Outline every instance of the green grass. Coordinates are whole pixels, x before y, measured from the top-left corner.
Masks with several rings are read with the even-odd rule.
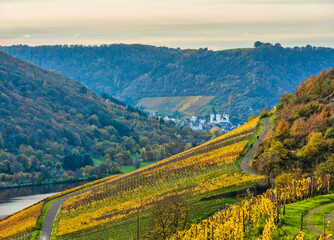
[[[275,124],[277,120],[277,116],[276,112],[274,113],[272,113],[270,117],[270,122],[271,126],[275,126],[273,125]]]
[[[134,166],[122,166],[121,168],[121,172],[125,174],[126,173],[127,173],[137,170]],[[155,163],[155,161],[150,161],[146,162],[141,162],[140,167],[140,168],[145,167],[151,164]]]
[[[258,136],[262,133],[263,129],[263,127],[264,119],[260,119],[259,123],[254,133],[248,142],[242,154],[236,162],[236,164],[240,169],[240,165],[243,159],[249,150],[252,144],[253,145],[256,141]]]
[[[94,166],[97,166],[101,164],[101,163],[105,163],[103,162],[105,161],[103,156],[101,156],[97,158],[93,158]]]
[[[192,208],[193,208],[192,212],[193,216],[192,217],[192,221],[196,221],[196,223],[199,223],[201,219],[205,219],[211,216],[216,212],[220,210],[224,209],[225,205],[228,204],[232,204],[236,202],[238,198],[234,197],[225,197],[227,198],[216,199],[212,199],[204,201],[195,202]]]
[[[282,228],[290,238],[290,239],[298,235],[300,228],[300,223],[301,215],[306,216],[311,210],[320,206],[328,204],[334,202],[334,194],[329,194],[331,195],[327,195],[319,196],[315,197],[298,202],[286,205],[286,211],[285,215],[281,219],[283,226]],[[317,236],[314,234],[309,232],[306,228],[305,218],[304,217],[303,226],[303,230],[305,233],[305,239],[313,239]],[[317,217],[314,221],[318,221]]]
[[[133,166],[121,166],[121,172],[125,174],[125,173],[129,173],[133,171],[138,170]],[[97,166],[102,163],[104,163],[104,157],[100,157],[98,158],[93,158],[94,165]],[[155,161],[151,161],[147,162],[142,162],[141,161],[140,168],[145,167],[153,163],[155,163]],[[134,158],[134,153],[132,157]]]
[[[333,198],[332,204],[330,204],[322,209],[314,213],[310,220],[311,220],[311,222],[321,233],[323,230],[323,219],[324,213],[326,217],[325,222],[326,220],[326,226],[330,231],[333,231],[333,229],[329,227],[329,229],[328,226],[328,221],[331,220],[332,222],[332,219],[330,219],[326,216],[333,211],[334,211],[334,200]]]

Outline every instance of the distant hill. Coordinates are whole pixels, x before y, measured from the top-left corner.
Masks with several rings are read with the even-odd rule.
[[[329,71],[324,71],[317,76],[311,76],[296,89],[295,93],[282,95],[273,118],[274,122],[273,128],[271,133],[263,144],[253,162],[253,168],[260,173],[272,176],[276,176],[288,172],[300,174],[307,173],[314,175],[334,174],[334,109],[334,67]]]
[[[57,175],[61,169],[75,171],[87,165],[92,165],[95,158],[100,159],[100,163],[106,160],[104,168],[88,169],[74,173],[79,176],[83,174],[104,174],[112,172],[111,166],[115,167],[116,163],[120,165],[132,165],[134,160],[157,161],[184,150],[185,143],[183,138],[202,138],[207,133],[196,133],[187,128],[182,129],[175,127],[173,123],[152,117],[117,100],[106,95],[100,96],[80,83],[58,73],[42,69],[32,64],[0,52],[0,182],[11,181],[18,183],[36,181],[54,177],[51,173]],[[29,175],[19,175],[23,172]]]
[[[140,45],[125,45],[121,44],[96,46],[45,46],[33,47],[23,46],[1,47],[0,49],[12,55],[34,63],[44,68],[54,70],[81,82],[99,93],[104,92],[123,100],[129,104],[135,105],[139,102],[148,101],[156,101],[155,97],[171,97],[166,109],[160,106],[155,110],[169,113],[169,109],[177,109],[177,102],[173,97],[198,96],[208,97],[215,96],[202,107],[194,106],[192,99],[183,103],[195,109],[197,114],[204,115],[210,113],[214,107],[217,112],[226,112],[232,115],[231,119],[236,121],[245,120],[252,114],[258,114],[266,106],[273,107],[277,102],[282,93],[293,91],[303,79],[313,74],[319,74],[321,70],[330,68],[334,66],[334,50],[329,48],[306,46],[307,47],[284,48],[279,44],[274,45],[257,42],[254,49],[237,49],[222,51],[210,51],[206,49],[192,50],[186,50]]]

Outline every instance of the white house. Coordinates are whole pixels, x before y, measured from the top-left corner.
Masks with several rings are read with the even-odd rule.
[[[215,114],[210,114],[210,122],[213,123],[215,118]]]

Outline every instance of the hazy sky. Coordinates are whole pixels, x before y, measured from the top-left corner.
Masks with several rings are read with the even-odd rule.
[[[302,46],[308,44],[313,45],[334,47],[334,0],[89,0],[0,0],[0,45],[26,44],[30,45],[53,44],[83,44],[88,45],[118,43],[137,43],[171,47],[192,48],[207,47],[211,49],[223,49],[239,47],[251,47],[256,40],[273,43],[280,42],[284,46]]]

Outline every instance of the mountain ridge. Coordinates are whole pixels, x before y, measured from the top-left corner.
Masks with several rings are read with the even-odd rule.
[[[226,112],[232,115],[232,120],[245,121],[250,115],[259,114],[262,109],[267,106],[272,107],[277,103],[280,95],[295,89],[303,79],[324,69],[328,69],[334,66],[334,50],[330,48],[306,46],[307,47],[283,48],[280,44],[256,43],[257,47],[250,49],[238,49],[215,51],[204,49],[185,49],[187,50],[141,45],[129,45],[121,44],[94,46],[39,46],[35,47],[21,46],[4,47],[0,48],[10,54],[35,63],[45,68],[55,70],[81,82],[99,93],[104,92],[123,100],[127,103],[133,105],[137,104],[140,99],[147,97],[214,96],[213,100],[195,114],[205,115],[211,113],[213,107],[217,111]]]
[[[0,178],[2,182],[24,183],[29,182],[39,182],[49,178],[62,178],[60,169],[77,171],[75,176],[104,175],[113,171],[119,171],[115,164],[124,165],[132,165],[136,154],[136,162],[145,157],[145,161],[155,161],[171,155],[183,150],[185,145],[183,138],[196,138],[205,134],[175,127],[173,123],[164,121],[160,119],[148,116],[143,112],[133,108],[105,94],[101,97],[80,83],[56,72],[42,69],[31,63],[13,57],[0,51]],[[99,158],[101,163],[106,162],[102,169],[98,167],[78,170],[88,165],[93,165],[93,158]],[[142,152],[146,154],[141,156]]]

